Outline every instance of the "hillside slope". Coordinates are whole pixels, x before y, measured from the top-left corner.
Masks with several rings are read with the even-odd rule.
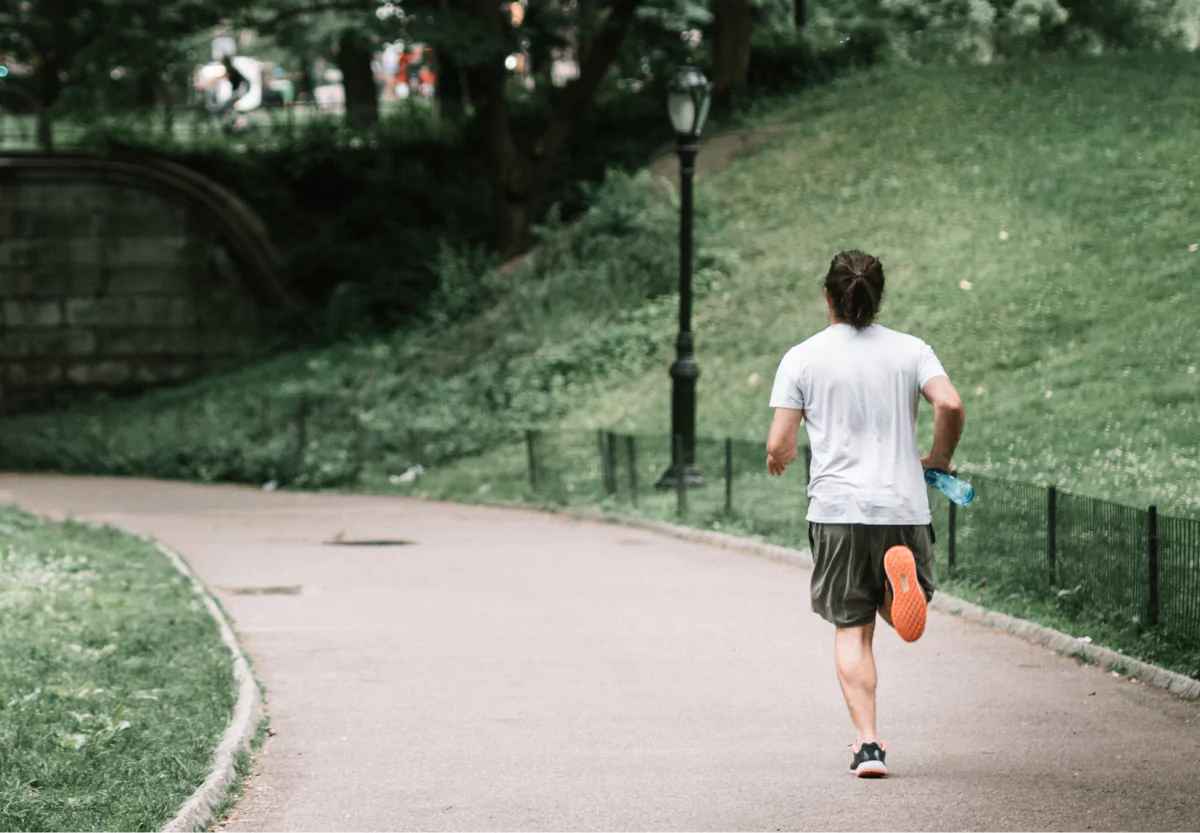
[[[698,184],[700,268],[697,316],[701,434],[760,440],[768,424],[767,394],[776,364],[788,347],[825,326],[819,283],[833,254],[859,247],[882,257],[888,281],[881,323],[917,334],[934,345],[967,402],[968,420],[959,465],[1189,515],[1200,513],[1200,253],[1190,248],[1200,242],[1200,60],[1183,54],[864,74],[807,93],[763,116],[762,125],[793,124],[793,129]],[[473,286],[479,258],[449,259],[448,313],[418,331],[269,360],[192,386],[113,406],[103,421],[94,409],[20,422],[23,431],[53,425],[54,445],[5,449],[8,465],[220,479],[270,480],[288,462],[286,399],[300,394],[348,394],[360,424],[383,438],[423,430],[459,456],[491,449],[527,425],[608,428],[660,434],[668,430],[669,365],[674,334],[674,208],[653,198],[646,179],[616,179],[579,227],[557,230],[527,268],[488,279],[483,294]],[[295,482],[308,485],[336,482],[337,460],[324,460]]]
[[[1200,79],[1200,61],[1189,57],[1109,59],[859,78],[818,91],[771,118],[796,124],[787,137],[702,183],[699,200],[717,205],[726,220],[713,244],[738,251],[740,267],[699,306],[700,432],[761,438],[769,422],[766,400],[776,364],[786,350],[827,323],[819,285],[831,256],[843,248],[862,248],[882,258],[888,278],[881,322],[929,340],[963,393],[969,416],[959,461],[974,470],[1062,485],[1086,493],[1192,513],[1200,508],[1200,251],[1200,103],[1192,93]],[[568,424],[661,431],[669,403],[663,370],[656,369],[586,401],[572,411]]]

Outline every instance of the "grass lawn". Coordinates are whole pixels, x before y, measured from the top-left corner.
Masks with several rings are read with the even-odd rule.
[[[207,775],[213,754],[233,708],[235,696],[230,654],[194,589],[153,545],[114,530],[48,522],[11,508],[0,508],[0,529],[5,543],[0,551],[0,691],[0,830],[156,830],[166,823]]]
[[[1192,516],[1200,512],[1200,343],[1193,302],[1200,272],[1195,205],[1200,202],[1200,101],[1190,92],[1200,81],[1200,62],[1185,58],[1129,57],[861,77],[814,92],[772,116],[797,125],[794,133],[703,183],[698,199],[717,203],[725,220],[710,245],[737,251],[740,267],[699,305],[700,431],[708,435],[763,436],[769,419],[765,403],[777,361],[790,346],[825,326],[826,314],[818,286],[831,256],[842,248],[861,248],[881,256],[889,276],[881,323],[920,335],[934,346],[967,402],[967,424],[958,464],[982,472],[1056,485],[1088,494]],[[587,399],[574,409],[566,424],[647,431],[665,424],[669,390],[657,368]]]

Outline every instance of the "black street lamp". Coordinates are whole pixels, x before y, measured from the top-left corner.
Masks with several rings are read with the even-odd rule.
[[[656,485],[661,489],[677,489],[678,477],[682,476],[687,487],[704,487],[705,481],[695,460],[696,381],[699,375],[699,368],[694,358],[691,325],[693,253],[693,180],[695,160],[699,149],[699,137],[710,108],[712,86],[698,69],[685,67],[678,70],[668,84],[668,111],[676,133],[680,168],[681,221],[680,232],[680,324],[676,343],[677,357],[669,371],[673,381],[672,404],[672,464]]]

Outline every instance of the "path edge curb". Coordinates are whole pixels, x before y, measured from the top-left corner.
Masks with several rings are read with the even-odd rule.
[[[215,753],[212,768],[203,782],[182,805],[174,817],[162,829],[163,833],[183,833],[206,829],[213,818],[213,809],[225,796],[229,786],[237,779],[237,760],[241,751],[249,751],[263,713],[261,690],[250,669],[249,663],[227,617],[212,595],[210,590],[194,572],[182,556],[162,543],[154,541],[155,546],[191,583],[217,625],[223,641],[234,658],[233,672],[238,691],[234,710]]]
[[[1064,655],[1110,670],[1159,688],[1187,700],[1200,700],[1200,680],[1131,657],[1117,651],[1083,642],[1078,638],[1039,624],[985,608],[938,590],[930,604],[933,609],[962,618],[984,627],[993,628]],[[579,519],[618,524],[660,533],[676,538],[748,553],[797,566],[809,567],[813,564],[809,549],[799,550],[714,531],[697,529],[672,523],[601,511],[576,510],[566,513]]]

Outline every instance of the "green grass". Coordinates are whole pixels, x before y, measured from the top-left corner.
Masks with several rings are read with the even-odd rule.
[[[939,588],[949,594],[993,610],[998,610],[1018,618],[1026,619],[1077,637],[1089,637],[1094,644],[1104,646],[1138,659],[1162,666],[1200,680],[1200,651],[1196,644],[1166,639],[1152,630],[1137,632],[1121,625],[1114,625],[1102,611],[1080,613],[1069,610],[1054,600],[1005,589],[982,586],[977,580],[939,578]]]
[[[0,557],[0,821],[2,830],[156,830],[166,823],[207,775],[213,755],[233,707],[235,696],[230,655],[194,588],[152,544],[114,530],[48,522],[11,508],[1,508],[0,525],[5,542]]]
[[[1194,516],[1200,508],[1200,347],[1189,297],[1200,275],[1200,253],[1188,249],[1200,240],[1193,207],[1200,198],[1200,103],[1189,91],[1200,79],[1200,66],[1192,59],[1133,57],[856,78],[815,92],[773,117],[798,125],[794,134],[703,184],[700,200],[718,201],[727,220],[711,245],[737,249],[741,266],[699,308],[700,431],[708,435],[763,436],[767,424],[766,395],[779,356],[826,322],[818,284],[831,255],[854,246],[879,254],[889,275],[881,323],[918,334],[933,344],[966,399],[968,421],[958,462],[976,471],[1059,485],[1076,491]],[[657,370],[580,403],[566,423],[652,431],[664,423],[668,392]]]

